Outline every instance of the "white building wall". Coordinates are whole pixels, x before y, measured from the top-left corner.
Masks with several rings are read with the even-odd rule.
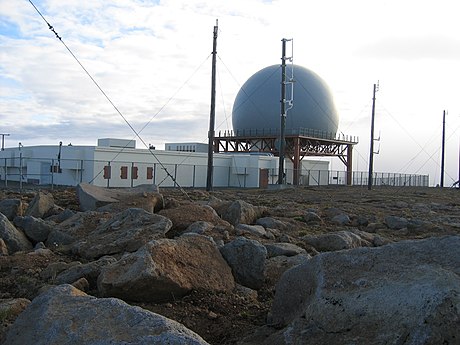
[[[59,145],[53,146],[40,146],[16,148],[10,148],[0,152],[0,173],[2,181],[7,171],[9,181],[19,181],[21,174],[24,182],[40,184],[75,185],[81,182],[88,182],[98,186],[121,187],[129,187],[144,184],[155,184],[165,187],[175,186],[175,182],[168,173],[183,187],[205,187],[207,175],[207,153],[168,151],[157,150],[152,153],[145,149],[125,149],[120,152],[120,148],[96,146],[62,146],[59,160]],[[269,183],[276,183],[277,179],[278,163],[278,157],[254,155],[238,153],[238,154],[214,154],[213,187],[248,187],[255,188],[259,187],[260,169],[269,169],[270,175]],[[105,166],[110,166],[111,175],[109,180],[104,175]],[[132,178],[133,167],[137,169],[137,179]],[[151,179],[148,175],[149,169],[153,175]],[[126,173],[122,179],[122,168]]]
[[[301,160],[301,170],[299,176],[299,185],[328,185],[329,181],[329,161],[306,159]],[[293,176],[294,172],[293,165],[292,161],[286,159],[285,167],[286,171],[286,175],[287,181],[293,181]]]

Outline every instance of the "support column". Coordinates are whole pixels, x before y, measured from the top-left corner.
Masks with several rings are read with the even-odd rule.
[[[346,182],[348,186],[351,186],[353,181],[352,180],[353,175],[352,164],[352,155],[353,157],[352,151],[353,149],[353,145],[349,144],[347,146],[347,164],[346,162],[347,173]]]
[[[299,139],[298,137],[294,139],[294,151],[293,170],[294,168],[293,175],[293,184],[295,185],[299,185],[300,171],[301,164],[300,159],[300,137]]]

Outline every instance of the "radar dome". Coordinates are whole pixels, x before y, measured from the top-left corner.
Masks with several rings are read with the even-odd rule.
[[[260,70],[249,78],[238,92],[233,106],[232,117],[233,128],[236,133],[245,132],[249,130],[280,130],[281,69],[281,65],[273,65]],[[293,72],[294,85],[293,90],[293,107],[287,111],[286,122],[286,134],[300,128],[317,130],[335,134],[338,127],[338,115],[334,104],[333,97],[326,83],[315,73],[301,66],[293,65]],[[286,65],[287,81],[291,75],[291,65]],[[290,88],[288,83],[285,99],[289,100],[291,96]]]

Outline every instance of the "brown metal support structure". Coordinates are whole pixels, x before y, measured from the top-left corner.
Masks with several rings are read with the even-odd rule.
[[[318,138],[300,135],[286,135],[285,157],[290,159],[293,163],[293,184],[298,185],[300,181],[301,171],[301,161],[305,156],[337,157],[346,165],[346,180],[348,185],[352,185],[352,170],[353,146],[358,143],[357,138],[351,137],[345,140]],[[274,135],[256,136],[219,136],[215,137],[214,146],[215,152],[261,152],[272,153],[275,157],[280,155],[275,143],[279,136]]]
[[[347,147],[347,160],[346,164],[347,172],[346,178],[347,176],[347,185],[352,185],[353,183],[353,175],[352,166],[353,150],[353,146],[352,144],[348,144]]]
[[[294,167],[293,176],[293,180],[294,178],[293,184],[298,186],[300,177],[301,161],[300,155],[301,153],[300,138],[296,137],[298,138],[293,138],[294,140],[294,150],[293,169]]]

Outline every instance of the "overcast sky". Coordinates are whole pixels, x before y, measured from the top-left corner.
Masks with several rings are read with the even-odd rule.
[[[380,88],[377,94],[375,131],[380,140],[374,147],[380,153],[374,157],[374,171],[429,174],[432,185],[439,183],[443,109],[448,111],[446,123],[446,187],[458,180],[460,128],[460,6],[457,0],[334,0],[312,1],[290,0],[207,0],[34,0],[34,4],[126,118],[146,142],[163,150],[165,142],[206,142],[209,124],[212,33],[215,20],[219,19],[216,131],[230,129],[233,101],[239,89],[250,76],[266,66],[280,63],[282,38],[294,38],[294,62],[314,71],[326,81],[333,93],[340,119],[339,132],[359,136],[360,143],[355,147],[353,170],[368,170],[368,165],[373,84],[380,80]],[[98,138],[111,137],[132,139],[135,134],[101,93],[27,0],[0,0],[0,132],[10,134],[5,140],[6,146],[70,143],[77,145],[95,145]],[[332,159],[332,169],[345,170],[344,165],[337,159]]]

